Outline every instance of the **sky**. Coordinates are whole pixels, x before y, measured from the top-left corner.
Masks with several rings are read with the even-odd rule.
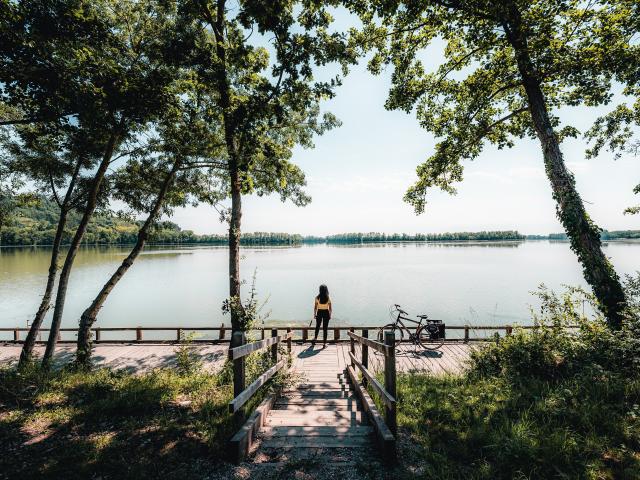
[[[296,148],[292,159],[306,174],[312,202],[305,207],[296,207],[291,202],[282,203],[278,195],[263,197],[248,196],[243,199],[243,232],[286,232],[307,235],[325,235],[347,232],[427,233],[492,230],[517,230],[525,234],[543,234],[563,231],[557,219],[549,182],[544,173],[541,149],[537,140],[519,140],[514,148],[500,151],[488,144],[476,160],[464,163],[464,180],[457,185],[458,194],[453,196],[434,189],[429,193],[426,212],[418,216],[403,199],[404,192],[416,180],[415,169],[433,153],[437,139],[420,127],[413,113],[385,110],[384,105],[390,85],[390,69],[379,76],[370,75],[364,62],[351,70],[334,98],[323,105],[324,110],[334,113],[341,121],[343,126],[315,138],[315,149]],[[626,155],[616,161],[608,152],[595,159],[585,160],[585,141],[570,138],[561,145],[567,167],[575,174],[578,190],[592,219],[601,227],[609,230],[640,229],[640,215],[623,215],[624,208],[640,203],[640,198],[631,191],[640,181],[640,158]],[[177,210],[171,219],[182,227],[198,233],[226,233],[226,225],[219,222],[219,214],[210,206],[198,206]],[[584,132],[598,116],[607,112],[611,107],[594,108],[576,107],[557,111],[564,125],[573,125]],[[439,55],[429,55],[436,63]]]

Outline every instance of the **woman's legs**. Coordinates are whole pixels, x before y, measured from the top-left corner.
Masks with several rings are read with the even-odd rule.
[[[317,340],[318,334],[320,329],[321,321],[322,320],[320,315],[318,314],[316,317],[316,322],[314,339],[312,342],[314,345]]]
[[[329,315],[323,315],[323,346],[326,345],[328,328],[329,319]]]

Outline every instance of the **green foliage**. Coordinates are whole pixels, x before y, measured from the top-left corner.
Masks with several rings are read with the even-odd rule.
[[[0,401],[2,408],[0,419],[0,437],[5,453],[0,460],[0,470],[7,478],[57,478],[82,479],[94,476],[97,472],[105,478],[144,478],[152,474],[168,478],[200,478],[218,467],[226,457],[226,442],[235,428],[227,404],[232,396],[232,385],[220,376],[200,370],[186,374],[170,369],[160,369],[139,375],[102,369],[91,371],[64,370],[47,373],[33,365],[20,371],[0,369]]]
[[[256,288],[257,268],[253,273],[252,281],[249,293],[247,297],[244,301],[237,297],[232,297],[223,301],[222,313],[231,315],[235,312],[239,322],[240,330],[247,332],[264,325],[269,316],[270,312],[262,312],[268,301],[268,297],[263,301],[259,300]]]
[[[638,328],[640,277],[626,279],[627,296],[631,299],[625,331],[611,332],[601,315],[583,314],[584,302],[593,303],[593,298],[580,289],[571,289],[559,296],[542,287],[538,293],[543,307],[532,316],[539,326],[536,330],[516,330],[513,335],[474,351],[467,372],[460,377],[429,377],[422,375],[401,375],[398,381],[399,423],[403,432],[412,440],[401,451],[413,470],[420,468],[424,478],[512,479],[583,478],[636,478],[640,469],[640,417],[638,409],[640,402],[640,332]],[[562,328],[569,325],[577,325],[577,329]]]
[[[186,335],[182,332],[179,346],[175,348],[176,360],[176,368],[179,373],[185,375],[190,375],[195,373],[202,368],[203,364],[199,357],[192,347],[193,342],[197,337],[197,333],[191,332]]]
[[[427,190],[434,186],[454,194],[454,184],[462,180],[462,161],[476,159],[487,142],[508,149],[521,137],[537,137],[529,110],[529,99],[526,94],[511,38],[518,11],[534,69],[531,73],[542,83],[547,109],[552,110],[564,105],[596,105],[608,102],[611,75],[601,69],[598,53],[603,47],[607,19],[591,4],[586,5],[578,0],[563,1],[561,6],[544,0],[534,1],[487,2],[476,0],[467,2],[450,2],[440,1],[423,3],[385,2],[371,1],[367,7],[355,6],[365,24],[357,39],[362,48],[376,50],[368,68],[377,75],[386,66],[392,66],[392,86],[385,106],[389,109],[414,110],[422,127],[441,139],[434,154],[417,168],[418,180],[408,191],[405,198],[420,213],[425,207]],[[431,70],[425,61],[424,50],[444,42],[444,62]],[[552,127],[558,128],[559,137],[574,136],[578,133],[570,126],[561,126],[559,117],[552,117]]]
[[[429,234],[389,234],[373,232],[367,233],[348,233],[326,236],[326,243],[360,243],[393,242],[399,241],[408,242],[416,242],[431,241],[435,242],[444,241],[485,241],[508,240],[524,240],[525,236],[520,234],[516,231],[484,231],[480,232],[468,232]]]

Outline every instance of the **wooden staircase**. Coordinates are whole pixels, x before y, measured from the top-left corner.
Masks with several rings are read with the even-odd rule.
[[[259,443],[259,452],[273,459],[285,453],[295,457],[308,457],[330,448],[333,454],[342,453],[343,459],[360,453],[369,454],[374,448],[372,427],[368,425],[367,417],[345,374],[345,361],[340,350],[334,345],[325,347],[307,348],[299,352],[293,366],[295,372],[301,376],[301,383],[289,390],[285,391],[277,398],[273,407],[266,416],[263,426],[258,433]]]

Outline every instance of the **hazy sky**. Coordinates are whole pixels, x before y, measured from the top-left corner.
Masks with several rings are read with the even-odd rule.
[[[523,233],[546,233],[563,231],[556,217],[549,184],[544,174],[541,151],[537,140],[520,140],[515,148],[501,151],[488,145],[476,161],[465,163],[464,181],[458,185],[458,195],[452,196],[436,190],[431,190],[426,212],[418,217],[402,199],[405,191],[415,181],[415,167],[432,154],[437,139],[420,127],[413,114],[385,110],[383,105],[390,85],[390,70],[377,78],[368,73],[364,63],[352,69],[334,98],[323,106],[337,115],[343,123],[341,127],[315,139],[315,150],[296,149],[293,159],[306,173],[308,182],[307,192],[313,197],[312,204],[302,208],[280,201],[277,195],[265,198],[246,197],[244,201],[243,232],[265,231],[323,235],[332,233],[377,231],[416,233],[516,229]],[[566,163],[576,177],[578,189],[590,214],[598,225],[610,229],[640,229],[640,216],[623,215],[623,208],[640,203],[631,190],[640,182],[640,158],[628,156],[616,161],[607,153],[594,160],[584,159],[585,144],[580,140],[568,140],[562,146]],[[212,207],[202,207],[177,210],[172,219],[184,229],[190,229],[198,233],[224,233],[227,226],[218,222],[218,214]],[[585,131],[597,116],[609,109],[570,108],[559,112],[563,122]]]

